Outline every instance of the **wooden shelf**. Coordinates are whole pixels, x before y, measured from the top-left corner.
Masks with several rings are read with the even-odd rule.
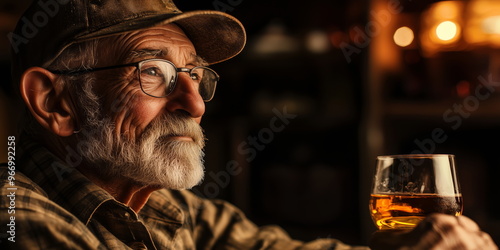
[[[382,111],[384,116],[410,117],[429,118],[429,119],[436,118],[443,119],[443,115],[450,113],[449,115],[459,115],[458,110],[464,113],[462,114],[470,115],[471,118],[477,119],[486,118],[495,120],[500,122],[500,97],[493,97],[484,101],[479,101],[478,104],[472,102],[468,103],[466,99],[450,99],[442,101],[392,101],[384,103]]]

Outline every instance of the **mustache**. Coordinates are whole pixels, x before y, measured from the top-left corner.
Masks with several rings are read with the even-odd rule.
[[[168,113],[162,115],[159,117],[154,119],[145,129],[140,139],[140,143],[152,143],[158,142],[159,139],[163,137],[183,136],[192,138],[194,143],[195,143],[201,147],[204,147],[206,139],[202,127],[193,119],[187,114],[181,113]]]

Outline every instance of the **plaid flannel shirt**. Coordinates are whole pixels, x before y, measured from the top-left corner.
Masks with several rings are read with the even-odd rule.
[[[39,144],[28,142],[18,146],[14,172],[10,172],[7,165],[0,167],[0,249],[281,249],[368,249],[364,247],[351,247],[333,239],[320,239],[307,243],[291,239],[279,226],[258,227],[246,218],[240,210],[225,201],[202,199],[188,191],[159,190],[152,194],[144,208],[137,213],[89,180],[77,170],[56,157]],[[14,177],[13,184],[9,180],[9,175]]]

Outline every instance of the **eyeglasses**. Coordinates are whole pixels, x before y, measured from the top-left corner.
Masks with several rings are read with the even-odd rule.
[[[216,85],[220,78],[218,74],[213,70],[204,66],[199,66],[191,68],[177,68],[172,62],[162,59],[149,59],[128,64],[119,65],[87,69],[75,71],[70,70],[50,71],[55,74],[66,75],[75,75],[103,70],[113,69],[123,67],[135,66],[142,91],[147,95],[154,97],[160,98],[168,96],[175,88],[177,81],[179,72],[185,72],[189,74],[190,78],[198,84],[198,91],[203,100],[206,102],[210,101],[214,96]]]

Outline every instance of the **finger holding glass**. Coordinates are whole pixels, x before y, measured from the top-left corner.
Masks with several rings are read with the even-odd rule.
[[[463,215],[460,216],[448,215],[440,213],[435,213],[427,217],[412,230],[377,230],[372,236],[370,240],[370,249],[375,250],[402,249],[452,249],[475,250],[479,249],[484,250],[499,250],[490,235],[482,231],[475,222]]]

